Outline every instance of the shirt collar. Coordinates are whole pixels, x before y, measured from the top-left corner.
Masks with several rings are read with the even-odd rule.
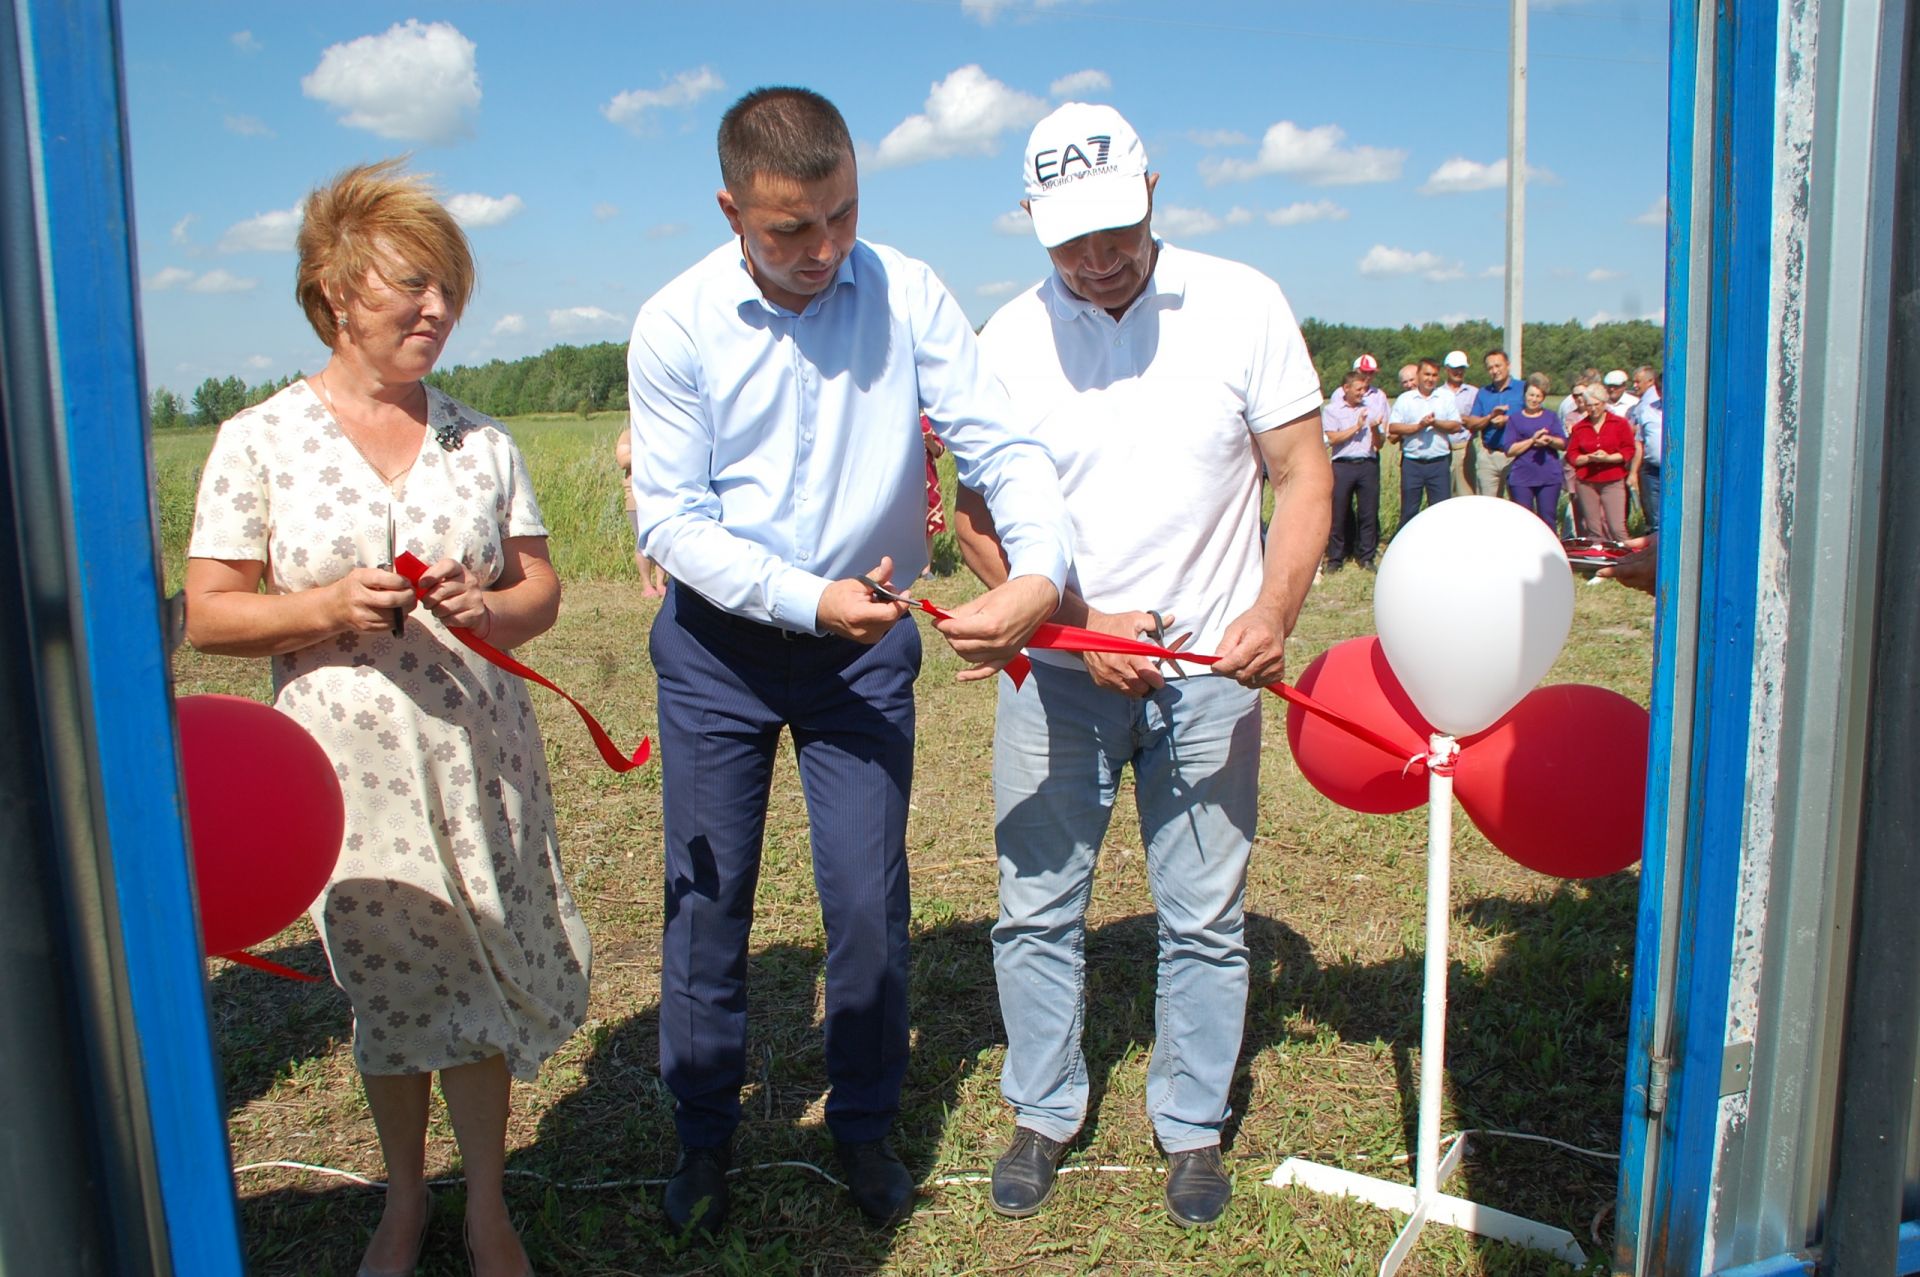
[[[734,298],[736,306],[741,308],[756,304],[769,313],[782,316],[794,314],[768,300],[751,274],[744,249],[736,237],[735,250],[738,270],[737,274],[729,277],[735,281]],[[855,260],[864,245],[856,240],[854,247],[840,265],[833,280],[825,290],[811,298],[805,309],[798,314],[803,317],[815,314],[842,285],[851,287],[856,284]]]
[[[1169,253],[1169,246],[1157,236],[1154,268],[1142,292],[1130,305],[1124,314],[1129,315],[1150,305],[1178,305],[1183,299],[1187,280],[1179,265],[1177,252]],[[1105,309],[1072,293],[1056,269],[1046,281],[1047,300],[1055,316],[1064,320],[1095,314],[1106,315]]]

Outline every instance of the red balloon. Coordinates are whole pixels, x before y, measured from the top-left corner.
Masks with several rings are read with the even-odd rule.
[[[1340,805],[1358,811],[1383,814],[1411,810],[1427,801],[1429,783],[1424,770],[1407,770],[1408,759],[1425,753],[1432,730],[1407,696],[1388,664],[1376,637],[1349,639],[1329,649],[1311,662],[1296,682],[1296,688],[1333,711],[1405,746],[1397,758],[1297,705],[1289,703],[1286,722],[1289,743],[1300,770],[1314,788]]]
[[[1535,689],[1493,727],[1461,742],[1454,783],[1456,796],[1477,827],[1501,851],[1528,868],[1559,878],[1589,878],[1614,873],[1636,862],[1641,852],[1650,722],[1648,710],[1614,691],[1591,685],[1555,685]]]
[[[307,909],[323,890],[340,854],[345,824],[344,802],[333,765],[318,743],[296,721],[269,706],[239,697],[209,694],[181,698],[176,705],[204,953],[215,956],[241,950],[277,934]]]

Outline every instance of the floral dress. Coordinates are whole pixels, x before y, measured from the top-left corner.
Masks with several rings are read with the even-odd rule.
[[[557,855],[552,797],[538,728],[525,684],[470,653],[423,606],[407,614],[402,633],[348,633],[271,658],[276,707],[306,727],[332,760],[346,799],[346,836],[332,879],[311,910],[337,980],[355,1008],[355,1063],[368,1075],[431,1072],[503,1053],[514,1076],[528,1080],[582,1021],[587,1010],[590,944]],[[404,549],[429,563],[452,556],[490,585],[502,571],[504,538],[546,535],[522,457],[504,427],[428,387],[430,431],[411,470],[390,491],[304,380],[223,424],[202,475],[189,550],[192,557],[263,562],[268,593],[288,593],[331,584],[357,566],[379,566]]]

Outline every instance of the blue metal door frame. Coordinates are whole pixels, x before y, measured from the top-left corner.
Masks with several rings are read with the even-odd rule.
[[[1700,1273],[1710,1207],[1746,800],[1764,451],[1751,445],[1767,410],[1775,93],[1777,0],[1716,6],[1705,20],[1693,0],[1675,0],[1672,13],[1669,154],[1669,256],[1666,317],[1668,470],[1685,474],[1696,452],[1705,482],[1670,486],[1663,511],[1650,775],[1666,777],[1683,748],[1688,771],[1683,845],[1668,849],[1668,794],[1657,782],[1649,793],[1642,899],[1631,1016],[1618,1217],[1617,1266],[1629,1272],[1636,1259],[1647,1273]],[[1668,923],[1662,891],[1671,853],[1680,859],[1671,1033],[1658,1034],[1660,948]],[[1675,664],[1679,644],[1694,655],[1690,740],[1673,740]],[[1696,590],[1697,627],[1678,633],[1674,624],[1681,589]],[[1698,536],[1698,580],[1681,579],[1687,530]],[[1710,105],[1698,101],[1702,49],[1711,56]],[[1696,201],[1708,200],[1706,243],[1695,243]],[[1705,272],[1704,313],[1693,313],[1695,272]],[[1649,1235],[1639,1235],[1639,1204],[1651,1195]],[[1697,144],[1705,141],[1709,170],[1696,174]],[[1663,1090],[1663,1102],[1654,1114],[1649,1094]],[[1705,371],[1705,385],[1689,386],[1689,377]],[[1699,420],[1689,418],[1688,404],[1702,404]]]
[[[154,523],[152,471],[144,414],[117,9],[109,0],[14,0],[7,17],[17,24],[37,148],[28,183],[36,203],[56,413],[50,427],[65,458],[69,573],[94,791],[95,829],[111,866],[134,1041],[125,1045],[141,1075],[153,1175],[164,1218],[167,1254],[153,1256],[155,1270],[209,1277],[240,1277],[237,1218],[184,833]]]

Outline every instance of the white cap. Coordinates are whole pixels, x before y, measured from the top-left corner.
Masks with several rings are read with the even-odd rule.
[[[1627,374],[1622,370],[1616,369],[1606,373],[1602,380],[1606,386],[1623,386],[1627,384],[1629,379]]]
[[[1136,225],[1148,215],[1147,156],[1136,132],[1116,110],[1106,105],[1066,103],[1042,120],[1032,131],[1023,156],[1025,185],[1033,224],[1038,240],[1047,249],[1096,231]]]
[[[1453,368],[1466,368],[1470,366],[1469,358],[1464,351],[1456,349],[1448,353],[1443,361],[1446,367]]]

